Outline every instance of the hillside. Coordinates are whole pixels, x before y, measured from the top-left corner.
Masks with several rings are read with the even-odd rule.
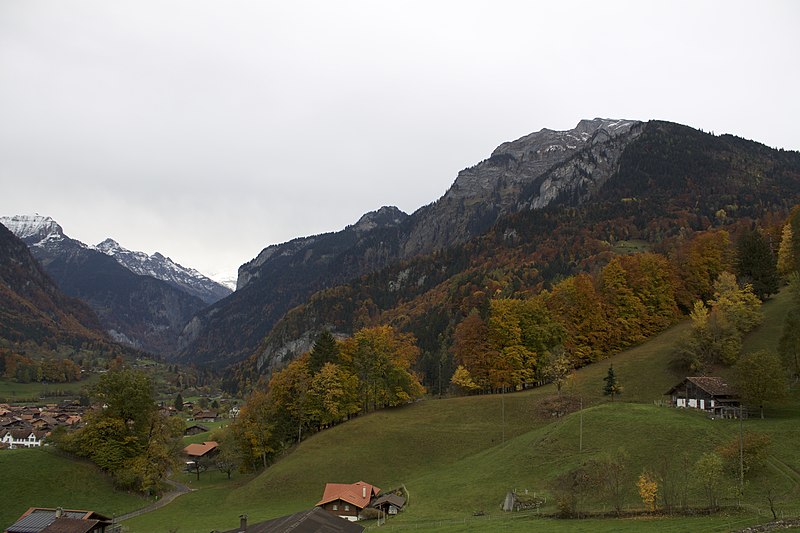
[[[58,286],[61,291],[88,304],[99,318],[103,328],[114,340],[131,347],[162,355],[176,352],[178,333],[194,314],[207,306],[204,301],[165,281],[148,276],[138,275],[119,263],[112,257],[65,235],[61,226],[48,217],[14,217],[5,219],[17,232],[20,239],[27,244],[32,254]]]
[[[241,477],[230,483],[219,481],[178,499],[166,509],[126,522],[131,531],[152,531],[155,527],[223,528],[236,523],[238,515],[245,511],[252,522],[297,511],[315,504],[325,483],[365,480],[387,490],[404,484],[412,498],[408,509],[388,523],[394,528],[452,531],[528,531],[535,514],[503,514],[498,508],[508,489],[527,490],[548,497],[544,512],[555,513],[553,480],[571,468],[625,448],[624,507],[642,509],[633,483],[643,468],[655,470],[667,463],[674,477],[681,471],[680,455],[685,452],[690,465],[704,452],[739,435],[737,421],[711,420],[695,412],[654,405],[680,377],[668,370],[674,345],[685,333],[687,324],[682,323],[640,346],[579,371],[566,392],[583,400],[585,410],[553,419],[541,404],[555,393],[550,385],[520,393],[431,400],[363,416],[312,436],[256,478]],[[796,390],[789,405],[770,411],[767,420],[745,420],[744,431],[767,432],[773,437],[766,466],[750,476],[745,492],[746,511],[709,517],[648,520],[547,521],[547,530],[640,531],[643,527],[666,531],[726,531],[764,520],[768,504],[763,496],[769,486],[779,495],[778,508],[788,514],[798,513],[800,451],[793,438],[800,411],[800,396]],[[776,346],[775,325],[786,313],[787,295],[783,293],[765,305],[766,323],[748,337],[744,350]],[[610,404],[600,392],[608,363],[612,362],[625,389],[619,401]],[[700,488],[691,483],[687,490],[693,505],[703,506]],[[588,511],[608,509],[608,503],[590,498],[583,503]],[[483,511],[485,516],[472,516],[477,511]]]
[[[236,293],[199,313],[181,335],[181,359],[220,366],[236,362],[251,355],[274,325],[289,309],[306,301],[314,292],[354,280],[392,265],[466,242],[488,230],[500,217],[523,210],[588,201],[613,173],[624,147],[642,132],[642,123],[604,119],[582,120],[574,129],[565,131],[543,130],[501,145],[485,160],[459,172],[453,184],[440,199],[407,215],[392,207],[384,207],[361,218],[357,223],[338,232],[302,238],[266,248],[253,260],[240,268]],[[298,343],[307,347],[307,338]]]
[[[443,346],[450,346],[453,329],[472,308],[484,309],[492,297],[525,297],[551,287],[553,282],[576,273],[596,271],[617,254],[655,250],[680,262],[677,248],[699,232],[722,229],[735,234],[760,223],[782,219],[800,198],[800,153],[773,150],[759,144],[729,136],[714,136],[681,125],[651,121],[620,155],[617,171],[586,202],[568,195],[559,204],[536,210],[526,210],[500,218],[488,232],[459,246],[393,264],[387,268],[312,295],[305,303],[289,311],[273,328],[243,369],[231,374],[231,382],[242,382],[243,376],[269,372],[309,349],[312,341],[323,328],[345,336],[366,325],[389,323],[416,336],[425,355],[417,369],[429,376],[438,369],[438,354]],[[593,159],[593,152],[579,152],[569,161]],[[560,175],[562,166],[551,171]],[[684,311],[692,303],[683,301]]]
[[[69,346],[76,350],[87,345],[111,345],[97,317],[89,307],[78,300],[63,294],[30,253],[27,246],[2,225],[0,227],[0,313],[0,347],[20,344],[50,351],[61,345]]]

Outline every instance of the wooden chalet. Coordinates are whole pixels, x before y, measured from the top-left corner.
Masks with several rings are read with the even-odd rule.
[[[199,424],[193,424],[184,430],[184,436],[196,435],[202,433],[208,432],[209,428],[203,425]]]
[[[707,411],[720,416],[737,416],[740,405],[739,396],[731,386],[720,377],[704,376],[700,377],[687,377],[680,383],[672,387],[666,394],[671,397],[671,402],[674,407],[692,408]]]
[[[205,457],[211,457],[217,453],[218,443],[214,441],[210,441],[208,442],[188,444],[183,450],[184,454],[193,459],[197,459]]]
[[[44,508],[29,508],[17,521],[6,529],[6,533],[104,533],[110,530],[112,519],[93,511]]]
[[[330,483],[326,484],[322,499],[316,505],[330,513],[345,519],[353,521],[357,521],[361,511],[369,506],[374,498],[380,493],[380,489],[362,481],[352,484],[348,484]]]
[[[393,493],[389,493],[376,498],[370,505],[370,507],[377,509],[383,512],[384,515],[395,515],[403,509],[407,500],[403,497]]]

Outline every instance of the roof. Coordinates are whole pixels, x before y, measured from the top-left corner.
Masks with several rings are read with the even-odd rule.
[[[259,523],[248,525],[246,529],[247,533],[359,533],[364,532],[364,527],[356,523],[343,519],[316,506],[313,509]],[[237,533],[243,530],[236,528],[224,533]]]
[[[47,529],[47,533],[84,533],[89,530],[100,521],[110,522],[110,519],[93,511],[77,510],[62,510],[62,518],[57,520],[70,519],[71,521],[90,522],[94,524],[88,529],[48,529],[56,520],[56,514],[57,510],[53,508],[35,508],[31,507],[16,522],[7,528],[7,533],[40,533]],[[65,527],[70,527],[70,524],[64,524]],[[55,527],[60,527],[61,523]]]
[[[371,507],[378,507],[382,505],[387,503],[394,506],[398,508],[403,508],[406,502],[405,498],[393,493],[389,493],[381,496],[371,503]]]
[[[341,500],[355,506],[360,509],[367,507],[372,497],[380,493],[380,489],[362,481],[352,484],[346,484],[330,483],[326,484],[322,499],[316,504],[319,506],[337,500]]]
[[[100,522],[99,520],[87,519],[82,519],[62,517],[54,520],[50,525],[43,529],[41,533],[87,533],[93,530]]]
[[[720,377],[708,376],[701,376],[697,377],[686,377],[680,384],[676,385],[669,390],[666,394],[672,394],[675,390],[686,382],[690,382],[710,395],[718,397],[723,396],[735,396],[737,395],[734,389]]]
[[[189,444],[183,449],[184,453],[190,456],[196,457],[200,457],[204,456],[218,447],[218,443],[214,441],[208,441],[210,442],[197,443]]]

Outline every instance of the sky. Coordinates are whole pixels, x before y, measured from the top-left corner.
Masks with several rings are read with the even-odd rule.
[[[800,151],[800,1],[726,1],[419,1],[63,0],[0,0],[0,215],[39,214],[53,217],[70,237],[95,245],[109,236],[128,249],[162,254],[208,275],[231,275],[266,246],[298,237],[339,230],[386,204],[410,213],[442,196],[461,170],[487,158],[497,145],[544,128],[566,131],[583,118],[665,119],[716,133],[730,133],[775,147]]]

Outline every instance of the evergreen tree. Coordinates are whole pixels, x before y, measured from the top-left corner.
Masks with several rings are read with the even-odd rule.
[[[310,353],[309,368],[311,374],[315,374],[327,363],[339,363],[339,347],[333,335],[327,330],[323,330],[318,336]]]
[[[182,411],[183,409],[183,405],[184,401],[182,396],[180,392],[176,395],[174,402],[174,408],[178,411]]]
[[[603,394],[611,397],[612,403],[615,395],[619,395],[622,391],[622,387],[618,384],[615,372],[612,365],[610,365],[607,374],[606,378],[603,378],[606,383],[603,390]]]
[[[759,230],[754,230],[740,238],[738,244],[737,271],[739,278],[752,285],[754,294],[762,301],[778,291],[779,285],[778,269],[775,258],[769,245]]]

